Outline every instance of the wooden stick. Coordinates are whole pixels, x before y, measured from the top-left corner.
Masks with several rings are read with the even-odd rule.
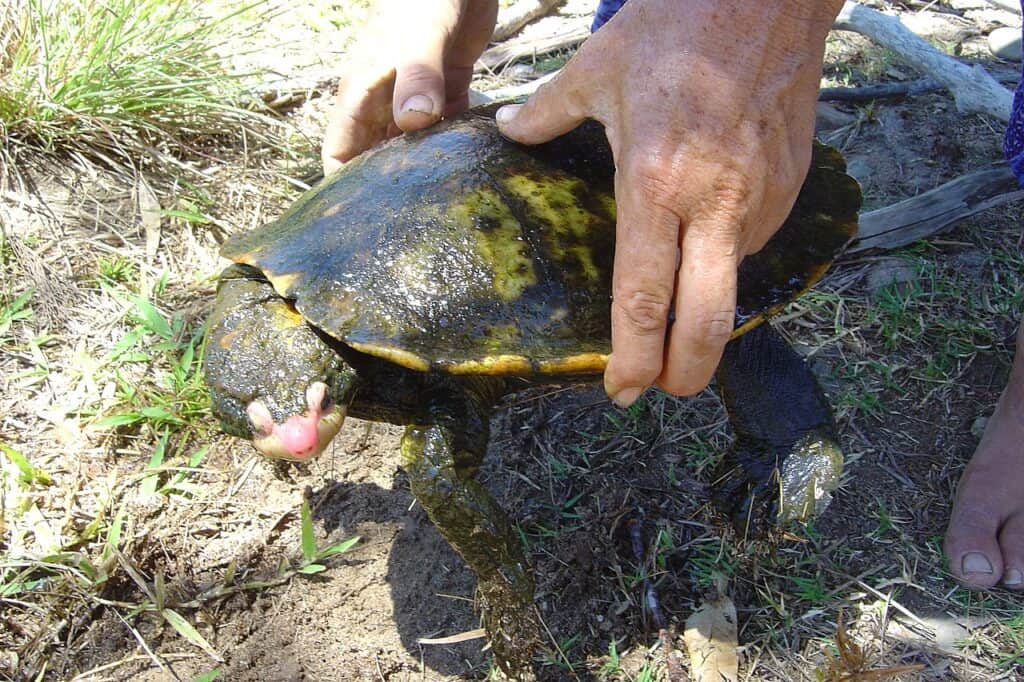
[[[477,61],[475,67],[475,71],[494,70],[500,68],[518,59],[552,52],[577,45],[590,35],[589,24],[581,22],[564,22],[555,32],[539,37],[518,37],[487,49]]]
[[[1021,4],[1015,0],[988,0],[989,3],[998,7],[1021,15]]]
[[[564,0],[520,0],[513,5],[500,11],[497,24],[491,38],[492,42],[499,42],[508,39],[529,23],[546,15],[559,5],[564,3]]]
[[[883,208],[865,212],[860,215],[858,231],[852,243],[846,250],[847,255],[873,249],[893,249],[944,231],[965,218],[987,209],[1015,199],[1024,198],[1024,190],[1006,162],[998,162],[966,174],[926,192]]]
[[[1012,103],[1012,93],[1001,85],[979,65],[969,66],[944,54],[901,24],[897,18],[883,14],[848,0],[844,5],[834,24],[835,29],[853,31],[864,35],[879,44],[896,52],[914,68],[934,78],[950,90],[960,111],[984,113],[1004,121],[1009,121]]]
[[[842,87],[822,88],[819,92],[818,101],[859,102],[883,98],[922,94],[944,89],[943,85],[933,78],[927,77],[916,80],[886,83],[854,87]]]

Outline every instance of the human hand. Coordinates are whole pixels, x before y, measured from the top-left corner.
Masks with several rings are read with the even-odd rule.
[[[619,405],[630,405],[652,382],[675,394],[694,394],[708,383],[733,332],[738,264],[744,256],[760,249],[788,216],[808,168],[825,37],[842,1],[630,0],[609,23],[589,38],[556,78],[538,90],[526,104],[498,111],[499,127],[508,137],[529,144],[540,143],[572,129],[587,117],[603,123],[616,163],[617,236],[613,279],[612,354],[605,372],[605,390]],[[674,308],[675,320],[670,328],[667,317]]]
[[[336,170],[346,161],[384,139],[429,126],[444,116],[449,116],[468,108],[468,92],[474,64],[491,37],[497,14],[497,0],[380,0],[377,15],[369,22],[366,34],[350,55],[351,62],[341,79],[325,132],[322,155],[325,174]]]

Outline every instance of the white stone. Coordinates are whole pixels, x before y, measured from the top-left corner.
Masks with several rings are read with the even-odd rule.
[[[1021,61],[1022,57],[1022,41],[1021,28],[1005,27],[1001,27],[992,31],[988,37],[988,41],[989,47],[993,55],[1001,59],[1013,61]]]

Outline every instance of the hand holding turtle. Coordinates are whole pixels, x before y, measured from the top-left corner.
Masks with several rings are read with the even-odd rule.
[[[424,128],[447,116],[461,112],[468,107],[468,91],[474,64],[492,35],[497,13],[497,0],[419,0],[413,2],[382,0],[376,17],[370,22],[367,34],[350,56],[350,66],[342,76],[321,149],[325,173],[335,171],[342,163],[389,137]]]
[[[760,249],[788,215],[808,168],[825,36],[842,3],[775,0],[755,3],[708,0],[630,0],[609,23],[588,40],[555,80],[541,88],[524,106],[499,110],[499,126],[505,135],[525,143],[541,143],[571,129],[588,117],[603,123],[616,161],[617,238],[612,303],[612,355],[605,373],[605,390],[621,405],[631,404],[652,382],[675,394],[694,394],[707,384],[733,331],[737,270],[741,258]]]

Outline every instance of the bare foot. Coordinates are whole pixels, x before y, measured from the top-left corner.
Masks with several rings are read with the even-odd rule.
[[[950,562],[950,572],[960,581],[970,588],[988,588],[1000,583],[1014,590],[1024,589],[1024,323],[1017,335],[1016,357],[1009,382],[988,424],[978,447],[960,479],[955,503],[945,541],[945,550]]]

